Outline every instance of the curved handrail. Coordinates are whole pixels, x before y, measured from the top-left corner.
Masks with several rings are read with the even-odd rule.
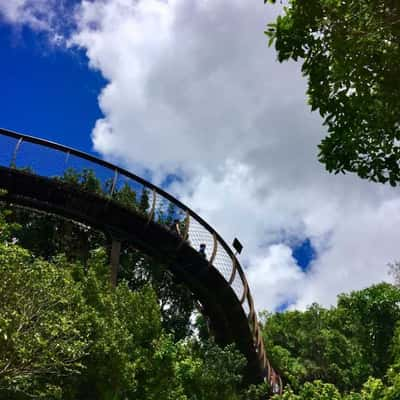
[[[270,375],[271,368],[265,351],[257,317],[254,308],[254,304],[246,277],[238,259],[229,246],[219,234],[202,218],[195,212],[178,200],[164,190],[131,172],[106,161],[89,154],[64,145],[43,139],[1,128],[0,129],[0,136],[4,136],[12,138],[17,141],[11,159],[11,165],[15,165],[20,147],[25,142],[58,151],[66,154],[65,164],[67,164],[68,160],[71,155],[90,162],[99,166],[104,167],[114,173],[111,189],[112,194],[116,188],[116,183],[119,176],[123,176],[132,180],[151,190],[153,195],[151,208],[149,215],[149,223],[155,214],[157,196],[167,200],[179,209],[185,213],[187,221],[185,225],[185,232],[183,236],[184,240],[190,236],[191,217],[194,220],[211,235],[213,242],[213,247],[211,256],[209,262],[223,277],[227,283],[231,286],[237,297],[248,320],[253,337],[253,344],[257,351],[260,363],[267,377]],[[218,267],[218,253],[220,246],[226,253],[227,257],[230,261],[230,268],[232,268],[227,279]],[[233,285],[238,276],[243,289],[241,296],[234,290]],[[243,304],[247,299],[248,313],[244,310]]]
[[[192,210],[167,192],[157,186],[133,173],[129,171],[104,160],[98,158],[92,155],[61,144],[36,137],[1,128],[0,129],[0,135],[11,137],[20,141],[17,143],[16,152],[17,152],[22,142],[27,142],[50,148],[61,151],[70,155],[73,155],[91,162],[114,171],[118,171],[119,174],[128,177],[154,191],[174,204],[178,207],[189,212],[192,217],[196,220],[212,234],[216,235],[218,241],[228,253],[235,257],[229,246],[223,239],[205,220]],[[239,262],[238,264],[239,269],[241,269]],[[17,157],[15,152],[15,154],[13,158]]]

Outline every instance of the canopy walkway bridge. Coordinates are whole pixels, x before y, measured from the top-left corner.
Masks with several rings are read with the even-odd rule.
[[[273,393],[282,393],[282,380],[271,366],[266,354],[252,296],[243,268],[231,248],[215,230],[197,214],[165,191],[133,173],[86,153],[52,142],[0,128],[0,189],[5,190],[2,200],[18,205],[57,215],[92,227],[112,236],[111,260],[112,282],[116,284],[120,245],[121,241],[126,241],[150,256],[163,261],[174,275],[186,285],[200,304],[201,311],[208,319],[212,333],[219,344],[234,343],[247,359],[245,377],[246,383],[259,383],[266,380],[270,383]],[[60,179],[69,169],[79,172],[92,170],[103,185],[102,193],[89,191],[77,184],[72,184]],[[149,196],[148,207],[144,212],[120,203],[115,195],[124,186],[135,192],[138,198],[144,193]],[[167,209],[172,210],[178,229],[165,226],[161,219]],[[205,255],[198,251],[201,244],[205,245]]]

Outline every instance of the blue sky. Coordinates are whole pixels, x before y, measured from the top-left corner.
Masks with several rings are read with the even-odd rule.
[[[307,238],[299,244],[293,247],[293,256],[296,260],[298,264],[302,269],[306,271],[310,265],[310,264],[313,260],[317,256],[315,251],[309,238]]]
[[[69,50],[62,48],[50,47],[43,34],[35,32],[28,28],[17,30],[11,25],[0,24],[0,57],[3,61],[0,66],[2,96],[0,98],[1,119],[0,125],[5,128],[38,136],[86,151],[91,152],[93,147],[90,137],[90,133],[97,118],[101,117],[101,112],[98,106],[97,98],[104,83],[100,73],[88,69],[87,62],[83,53],[77,49]]]
[[[273,21],[281,7],[237,0],[148,0],[144,1],[110,0],[83,2],[79,0],[21,0],[17,3],[7,0],[0,0],[0,78],[2,94],[0,101],[0,126],[49,139],[96,154],[145,176],[150,172],[155,182],[161,182],[213,225],[230,243],[236,235],[244,245],[243,264],[247,266],[250,283],[259,308],[305,307],[315,301],[328,305],[334,303],[338,293],[364,287],[387,278],[385,264],[399,258],[397,240],[400,223],[400,196],[398,190],[362,181],[354,176],[330,176],[317,161],[317,145],[326,132],[318,115],[310,112],[306,97],[306,83],[302,77],[299,63],[277,63],[274,48],[268,48],[263,32],[268,21]]]

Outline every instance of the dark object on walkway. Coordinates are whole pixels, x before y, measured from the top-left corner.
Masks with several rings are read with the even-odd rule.
[[[206,248],[206,244],[202,243],[203,244],[200,244],[199,252],[203,258],[206,258],[206,251],[205,253]]]
[[[180,225],[179,227],[180,221],[177,219],[176,219],[170,224],[169,228],[171,232],[172,233],[177,236],[181,237],[182,235],[181,236]]]
[[[237,238],[235,238],[232,245],[233,247],[237,252],[237,254],[240,254],[243,248],[243,246],[239,241]]]

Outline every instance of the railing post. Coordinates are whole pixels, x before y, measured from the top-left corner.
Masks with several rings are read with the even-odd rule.
[[[23,137],[21,137],[18,141],[15,147],[10,165],[11,168],[15,168],[16,166],[16,160],[18,151],[23,141]]]
[[[190,218],[190,214],[188,210],[186,211],[185,220],[185,224],[183,232],[181,235],[182,240],[178,246],[178,250],[180,249],[183,244],[184,243],[189,241],[189,236]]]
[[[243,289],[243,293],[241,299],[239,300],[241,305],[242,304],[243,304],[247,296],[248,290],[248,284],[247,279],[243,276],[241,276],[241,279],[244,287]]]
[[[279,394],[282,395],[283,391],[283,383],[280,375],[278,375],[279,385]]]
[[[236,265],[236,258],[234,257],[232,257],[232,270],[231,275],[229,279],[228,283],[230,286],[233,282],[235,278],[237,268]]]
[[[120,241],[115,239],[116,238],[112,238],[111,251],[110,257],[111,279],[111,284],[113,288],[115,288],[117,283],[117,279],[119,266],[121,247],[121,243]]]
[[[183,237],[182,236],[183,241],[187,241],[189,238],[190,219],[190,215],[189,211],[186,211],[185,222],[185,228],[184,232]]]
[[[114,193],[116,187],[118,176],[118,171],[116,168],[115,171],[114,176],[112,184],[110,191],[110,196],[112,197]]]
[[[213,251],[210,258],[209,263],[210,267],[212,265],[216,256],[218,245],[217,236],[215,232],[213,234]]]
[[[148,225],[153,219],[155,213],[156,203],[156,198],[157,194],[155,189],[153,189],[152,194],[153,199],[152,200],[152,204],[151,209],[149,213],[148,222],[147,221]]]
[[[270,384],[271,378],[271,366],[269,361],[266,357],[266,367],[267,371],[266,376],[268,383],[269,384]]]
[[[70,155],[70,151],[68,151],[67,150],[65,159],[64,164],[64,171],[63,171],[65,175],[66,169],[67,171],[67,166],[69,161]]]

